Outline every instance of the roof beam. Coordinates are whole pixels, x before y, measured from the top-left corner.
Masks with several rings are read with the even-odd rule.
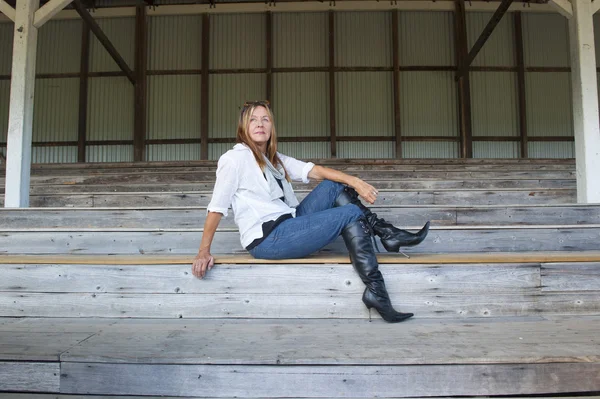
[[[132,84],[135,84],[136,80],[133,72],[100,27],[87,10],[82,4],[80,0],[74,0],[73,5],[76,11],[81,17],[100,42],[105,48],[113,59],[124,73]]]
[[[592,9],[592,13],[594,14],[600,10],[600,0],[592,0],[592,6],[591,4]]]
[[[13,22],[15,21],[15,9],[11,6],[4,0],[0,0],[0,12],[1,12],[9,19]]]
[[[549,0],[548,4],[554,8],[555,10],[568,19],[572,18],[573,14],[573,9],[572,5],[569,0]]]
[[[33,24],[36,28],[40,28],[43,24],[49,20],[65,8],[69,4],[74,0],[51,0],[42,7],[36,11]]]
[[[462,63],[457,73],[456,79],[459,79],[466,74],[470,66],[477,55],[505,14],[514,0],[502,0],[502,1],[471,50],[466,58],[464,63]]]

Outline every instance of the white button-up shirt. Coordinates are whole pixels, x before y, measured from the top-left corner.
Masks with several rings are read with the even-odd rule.
[[[275,220],[280,216],[286,214],[291,214],[295,217],[296,209],[290,207],[280,199],[271,200],[269,186],[251,150],[243,144],[237,144],[219,158],[213,195],[207,209],[208,212],[218,212],[227,217],[230,204],[234,213],[235,221],[241,236],[241,244],[245,248],[254,240],[263,236],[262,227],[263,222]],[[306,163],[278,153],[280,159],[291,180],[309,183],[308,174],[314,166],[313,162]]]

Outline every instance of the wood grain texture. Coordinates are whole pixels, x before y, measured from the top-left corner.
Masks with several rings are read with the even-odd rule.
[[[552,263],[544,264],[541,270],[542,286],[542,291],[547,292],[578,291],[600,291],[600,262],[591,262],[587,263]]]
[[[597,316],[584,321],[577,318],[568,318],[558,321],[551,321],[535,318],[511,318],[467,320],[412,319],[401,327],[378,320],[371,322],[364,320],[220,320],[216,319],[198,320],[177,320],[167,323],[157,320],[121,320],[61,355],[61,361],[112,363],[161,364],[175,363],[179,364],[348,365],[511,364],[556,363],[597,363],[600,359],[600,350],[595,341],[600,321]],[[562,347],[555,344],[558,335],[563,343]],[[363,344],[369,341],[373,344],[367,347]]]
[[[0,391],[18,391],[41,392],[59,392],[60,363],[37,362],[8,362],[0,361]]]
[[[466,263],[482,264],[495,263],[541,263],[564,262],[600,262],[600,251],[555,251],[534,252],[487,252],[443,254],[428,254],[416,253],[407,258],[398,254],[377,254],[378,264],[451,264]],[[194,256],[188,255],[0,255],[0,264],[80,264],[103,265],[138,265],[191,264]],[[310,256],[302,259],[270,260],[257,259],[248,254],[229,255],[215,253],[215,264],[254,264],[261,265],[284,264],[350,264],[348,255],[341,255],[325,254]]]
[[[4,317],[95,317],[176,318],[368,318],[368,313],[362,302],[360,294],[337,292],[326,294],[264,294],[242,293],[196,294],[124,294],[102,293],[29,293],[6,292],[0,295],[0,306]],[[600,313],[600,298],[597,292],[557,293],[552,295],[532,293],[514,294],[478,294],[466,295],[447,293],[430,293],[392,292],[392,300],[399,309],[415,313],[422,317],[456,318],[520,316],[566,314],[594,315]]]
[[[185,294],[218,294],[227,293],[262,294],[319,295],[341,293],[361,294],[365,287],[349,264],[327,264],[217,265],[211,272],[210,277],[200,281],[191,274],[191,265],[106,265],[0,265],[0,292],[108,293]],[[409,292],[431,293],[438,292],[468,295],[491,293],[520,293],[538,290],[540,285],[540,265],[531,263],[527,264],[447,265],[421,265],[383,264],[380,268],[386,279],[388,291],[396,293]],[[269,284],[265,284],[263,279],[268,274]]]
[[[98,230],[62,232],[44,230],[27,232],[0,232],[0,254],[6,255],[29,254],[122,254],[191,255],[196,253],[202,233],[198,231],[140,231],[130,230],[102,231]],[[549,227],[528,229],[510,228],[501,228],[445,229],[441,228],[430,231],[427,239],[417,246],[402,249],[407,253],[515,252],[536,251],[596,251],[600,240],[600,228],[583,226]],[[217,230],[212,246],[212,252],[216,254],[235,254],[246,253],[240,243],[239,233],[235,231]],[[342,239],[339,238],[316,254],[348,254]]]
[[[243,397],[248,395],[266,397],[274,395],[288,397],[298,396],[305,397],[403,397],[423,395],[466,395],[522,394],[597,391],[599,387],[597,375],[600,371],[600,364],[569,364],[497,365],[431,366],[417,368],[410,366],[296,366],[292,367],[270,366],[228,366],[103,364],[66,362],[62,365],[64,376],[61,380],[61,393],[81,393],[135,395],[183,395],[212,396],[216,392],[223,396]]]
[[[0,327],[0,349],[1,359],[5,361],[9,360],[14,361],[58,361],[60,354],[93,335],[88,333],[60,332],[22,331],[13,331],[10,325]]]

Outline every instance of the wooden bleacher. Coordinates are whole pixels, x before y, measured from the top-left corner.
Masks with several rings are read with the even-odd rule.
[[[320,162],[369,179],[382,193],[374,212],[403,227],[416,228],[431,219],[431,234],[423,244],[407,249],[410,259],[398,254],[378,255],[393,303],[401,310],[416,313],[414,319],[391,326],[374,314],[372,322],[360,298],[364,286],[351,267],[341,239],[311,258],[277,262],[252,259],[241,247],[233,218],[223,219],[212,248],[218,264],[202,282],[191,275],[190,264],[199,242],[214,178],[215,162],[124,164],[48,165],[33,167],[32,203],[43,208],[0,209],[0,393],[2,399],[30,398],[137,397],[479,397],[516,395],[554,398],[570,396],[600,398],[600,204],[576,205],[573,160],[411,160],[393,161],[327,160]],[[314,185],[294,185],[301,198]]]

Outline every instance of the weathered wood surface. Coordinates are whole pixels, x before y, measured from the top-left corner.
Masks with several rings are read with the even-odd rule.
[[[576,291],[596,291],[600,293],[600,262],[590,262],[588,263],[552,263],[544,264],[541,270],[542,284],[542,291],[547,292]]]
[[[429,220],[435,226],[467,225],[471,226],[484,225],[577,225],[600,224],[600,205],[574,205],[565,206],[512,206],[470,207],[370,206],[378,216],[395,225],[404,228],[414,228]],[[131,208],[77,208],[73,209],[55,208],[34,208],[22,209],[0,208],[0,229],[47,228],[147,228],[178,229],[203,227],[206,216],[206,207],[192,207],[188,208],[139,209]],[[233,217],[222,218],[219,227],[236,229]]]
[[[496,365],[443,365],[422,367],[404,366],[296,366],[292,367],[270,366],[149,365],[77,363],[65,362],[62,368],[61,393],[119,394],[124,395],[188,395],[211,396],[218,392],[223,396],[245,397],[250,392],[255,396],[266,397],[275,395],[285,397],[390,397],[462,395],[467,396],[505,394],[524,394],[598,391],[599,387],[597,376],[600,371],[600,364],[568,364]]]
[[[489,190],[502,189],[532,189],[530,190],[565,188],[576,188],[576,179],[526,179],[506,180],[498,179],[476,180],[467,179],[459,180],[424,180],[372,180],[368,182],[381,190],[432,190],[463,189],[485,189]],[[191,183],[134,184],[113,184],[109,185],[77,184],[48,184],[31,186],[30,194],[35,195],[59,193],[76,193],[113,192],[178,192],[201,191],[212,191],[214,187],[214,180],[212,181],[199,181]],[[298,189],[312,189],[318,185],[319,181],[312,181],[307,184],[293,184]],[[4,187],[0,187],[0,194],[4,192]]]
[[[0,393],[0,399],[174,399],[182,397],[166,396],[116,396],[112,395],[108,396],[73,395],[47,394],[31,394],[9,393]],[[581,396],[566,396],[563,395],[559,396],[536,396],[536,399],[581,399]],[[185,396],[189,399],[218,399],[215,397],[201,397],[193,396],[195,397]],[[584,399],[600,399],[600,396],[592,396],[586,395]],[[220,397],[220,399],[237,399],[234,397]],[[406,399],[429,399],[424,397],[418,398],[411,397]],[[437,399],[453,399],[449,397],[441,397]],[[292,399],[302,399],[300,398],[289,398]],[[351,399],[360,399],[358,398],[348,398]]]
[[[540,190],[459,190],[437,191],[380,191],[377,203],[383,206],[414,205],[496,205],[571,204],[576,203],[576,189],[542,189]],[[125,192],[103,192],[98,193],[31,195],[30,200],[31,206],[36,207],[183,207],[194,207],[207,206],[212,198],[212,192],[176,192],[172,193],[154,192],[141,193]],[[297,191],[296,196],[300,201],[309,193],[306,191]],[[0,198],[0,206],[4,199]]]
[[[222,320],[215,319],[197,320],[176,320],[165,323],[159,320],[135,320],[123,319],[108,327],[61,355],[61,362],[71,362],[177,364],[284,365],[357,365],[507,364],[558,363],[600,363],[600,348],[596,342],[600,322],[597,316],[582,320],[570,316],[560,321],[549,321],[533,317],[474,320],[462,320],[412,319],[401,327],[378,320],[370,323],[365,320]],[[556,336],[560,337],[565,346],[556,345]],[[364,342],[372,342],[367,348]],[[41,322],[40,329],[45,330]]]
[[[18,391],[41,392],[59,392],[60,378],[60,367],[59,363],[34,362],[4,362],[0,361],[0,391]]]
[[[397,179],[437,179],[442,180],[447,179],[451,180],[464,179],[500,179],[504,180],[523,179],[575,179],[575,170],[538,171],[522,170],[477,170],[464,170],[426,170],[404,171],[386,171],[374,170],[354,171],[349,174],[366,180]],[[192,172],[165,172],[161,173],[89,175],[55,176],[31,176],[32,185],[53,184],[102,184],[107,185],[116,184],[143,183],[147,184],[154,183],[158,184],[165,183],[193,183],[199,181],[214,180],[216,176],[214,171],[196,171]]]
[[[115,265],[111,266],[95,265],[0,265],[0,292],[108,293],[187,294],[267,294],[318,295],[341,293],[363,294],[364,285],[349,264],[334,264],[316,265],[297,264],[249,265],[218,265],[213,268],[210,277],[200,281],[191,274],[191,265]],[[475,265],[471,264],[427,265],[381,264],[380,270],[384,273],[388,290],[393,293],[453,293],[466,295],[492,293],[528,293],[539,292],[540,282],[540,264],[530,263],[526,264],[497,264]],[[565,270],[577,268],[577,264],[562,266]],[[270,283],[263,283],[266,274]]]
[[[7,292],[0,294],[0,305],[4,317],[26,316],[31,317],[92,317],[159,318],[163,319],[184,318],[353,318],[368,319],[368,312],[361,300],[361,295],[335,292],[328,294],[291,295],[287,294],[238,294],[234,293],[192,294],[122,294],[88,293],[38,293]],[[439,318],[469,318],[568,314],[575,315],[594,315],[600,312],[600,297],[597,292],[578,292],[574,293],[540,294],[490,294],[472,295],[433,293],[408,293],[392,294],[392,300],[398,309],[415,313],[418,317]]]
[[[57,332],[35,331],[13,331],[10,325],[0,327],[0,352],[1,360],[6,361],[45,361],[49,362],[58,361],[61,354],[91,336],[93,334],[87,333],[79,333],[67,331]]]
[[[414,253],[409,257],[393,253],[377,253],[378,264],[469,264],[518,263],[539,263],[600,262],[600,251],[532,251],[530,252],[481,252],[430,254]],[[194,258],[194,254],[186,255],[82,255],[77,254],[61,255],[0,255],[0,264],[51,264],[104,265],[162,265],[191,264]],[[236,255],[214,254],[215,264],[228,265],[244,265],[248,264],[261,265],[284,264],[351,264],[347,254],[326,254],[314,255],[299,259],[269,260],[257,259],[246,253]]]
[[[201,229],[155,231],[151,230],[109,230],[91,229],[87,231],[62,231],[41,229],[24,232],[0,231],[0,254],[147,254],[196,254],[202,234]],[[596,224],[587,226],[546,226],[541,228],[479,227],[474,228],[442,227],[431,230],[426,240],[417,246],[404,248],[406,253],[442,253],[552,251],[597,251],[600,240],[600,228]],[[214,254],[232,254],[247,253],[241,245],[238,232],[221,229],[216,232],[211,249]],[[348,254],[342,239],[338,238],[317,254]]]

